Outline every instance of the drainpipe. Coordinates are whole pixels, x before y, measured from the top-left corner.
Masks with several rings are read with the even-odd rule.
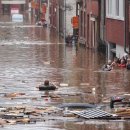
[[[64,42],[66,38],[66,0],[64,0]]]
[[[130,55],[130,44],[129,47],[129,52],[127,49],[127,34],[128,36],[127,32],[128,33],[127,31],[128,27],[127,29],[128,21],[128,10],[129,4],[127,0],[125,0],[124,9],[125,7],[125,15],[124,20],[125,24],[124,22],[125,26],[124,24],[125,29],[125,33],[123,34],[125,34],[124,43],[124,51],[128,54]]]

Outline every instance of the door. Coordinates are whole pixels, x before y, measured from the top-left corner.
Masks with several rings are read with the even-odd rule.
[[[97,47],[97,23],[94,19],[94,21],[92,21],[92,28],[91,37],[91,41],[92,43],[91,44],[93,49],[96,49]]]
[[[4,4],[2,5],[3,7],[3,14],[5,15],[9,15],[10,13],[10,5],[8,4]]]

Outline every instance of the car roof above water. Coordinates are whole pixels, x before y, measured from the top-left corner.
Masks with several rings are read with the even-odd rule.
[[[12,22],[23,22],[23,15],[21,14],[12,14]]]

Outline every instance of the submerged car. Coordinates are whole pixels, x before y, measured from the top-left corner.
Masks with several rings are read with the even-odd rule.
[[[24,19],[22,14],[12,14],[11,18],[12,20],[12,22],[23,22]]]

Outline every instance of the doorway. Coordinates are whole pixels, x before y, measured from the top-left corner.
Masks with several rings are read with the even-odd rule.
[[[4,4],[2,5],[3,9],[3,15],[9,15],[10,13],[10,5],[8,4]]]

